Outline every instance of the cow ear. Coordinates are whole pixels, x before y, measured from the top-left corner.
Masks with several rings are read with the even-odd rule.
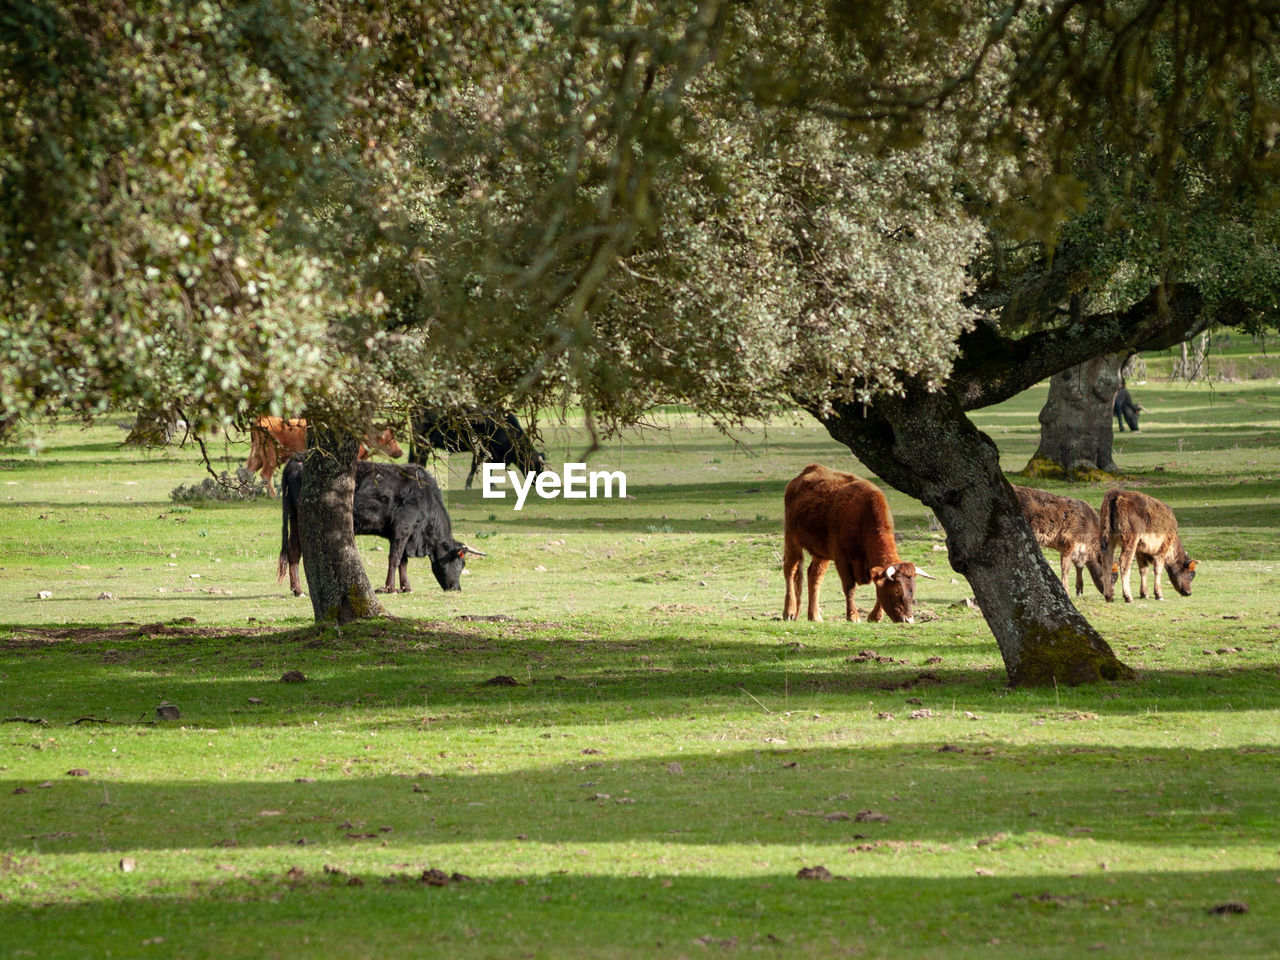
[[[1111,572],[1113,575],[1118,573],[1118,562],[1112,564]]]
[[[1192,560],[1187,564],[1187,569],[1193,571],[1195,570],[1197,565],[1197,561]]]
[[[456,552],[456,558],[465,561],[466,555],[466,547],[461,547]]]
[[[878,567],[872,567],[869,572],[871,582],[874,584],[880,584],[886,577],[886,572],[885,568],[877,566]]]

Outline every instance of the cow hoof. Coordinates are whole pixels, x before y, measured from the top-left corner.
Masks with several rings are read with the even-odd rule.
[[[292,591],[292,592],[295,597],[297,597],[302,595],[302,591],[298,589],[296,589]]]
[[[394,588],[380,587],[379,588],[375,588],[374,592],[377,594],[395,593],[396,592]]]

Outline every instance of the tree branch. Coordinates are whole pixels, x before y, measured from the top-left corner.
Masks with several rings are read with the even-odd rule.
[[[961,355],[956,362],[949,383],[965,410],[980,408],[1005,400],[1051,375],[1094,357],[1124,350],[1161,350],[1185,341],[1216,323],[1228,326],[1239,324],[1248,314],[1246,305],[1236,302],[1223,303],[1215,312],[1207,311],[1202,294],[1196,284],[1182,283],[1154,287],[1145,298],[1124,311],[1094,314],[1077,323],[1016,338],[1003,336],[992,321],[983,322],[960,338]]]

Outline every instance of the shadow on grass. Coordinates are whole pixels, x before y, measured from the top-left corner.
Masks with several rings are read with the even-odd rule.
[[[719,956],[762,951],[765,956],[1078,957],[1105,949],[1107,955],[1179,958],[1266,956],[1275,945],[1267,907],[1277,901],[1270,871],[1231,870],[1210,873],[1117,871],[1105,877],[877,877],[873,883],[860,882],[853,868],[846,879],[823,883],[797,879],[792,867],[751,877],[683,876],[678,865],[657,876],[545,875],[475,877],[468,881],[433,887],[417,879],[428,866],[466,873],[465,857],[456,862],[403,864],[403,871],[325,873],[318,868],[203,881],[176,897],[145,892],[140,874],[130,894],[36,907],[0,904],[0,919],[10,936],[33,956],[158,955],[192,957],[262,956],[659,957]],[[1255,907],[1246,915],[1219,917],[1207,912],[1221,902],[1247,899]]]
[[[373,622],[339,631],[203,628],[184,624],[119,624],[112,626],[0,627],[0,673],[8,676],[4,712],[61,725],[88,715],[100,720],[148,717],[162,699],[181,707],[183,725],[195,726],[307,724],[318,713],[350,709],[352,723],[401,723],[376,716],[379,711],[413,711],[408,720],[416,723],[423,711],[411,705],[430,703],[437,727],[468,726],[487,710],[517,710],[527,723],[598,723],[602,710],[653,718],[676,717],[711,704],[727,716],[790,709],[909,710],[908,700],[950,711],[1035,716],[1061,708],[1117,717],[1186,711],[1277,710],[1280,705],[1275,663],[1217,657],[1205,670],[1143,669],[1135,682],[1067,688],[1010,691],[994,645],[929,637],[915,639],[899,630],[865,631],[851,637],[797,634],[781,623],[743,626],[728,633],[722,625],[691,622],[616,640],[599,624],[510,621],[470,624],[410,621]],[[280,682],[290,669],[304,672],[304,683]],[[971,666],[978,652],[990,666]]]
[[[126,742],[125,754],[97,762],[120,771],[119,777],[60,777],[46,786],[8,774],[0,783],[3,849],[12,855],[321,845],[325,852],[484,842],[546,844],[574,843],[773,846],[834,845],[868,856],[983,853],[1022,856],[1031,848],[1051,861],[1092,857],[1091,844],[1112,842],[1148,848],[1160,856],[1184,856],[1195,847],[1244,848],[1274,841],[1274,774],[1280,743],[1241,750],[1128,747],[1072,742],[1018,744],[977,736],[957,742],[796,747],[728,737],[722,751],[671,750],[650,756],[613,759],[608,729],[587,737],[535,729],[504,730],[508,752],[525,740],[528,756],[522,769],[490,774],[479,767],[487,750],[484,737],[461,742],[427,725],[413,725],[421,756],[406,756],[403,743],[370,744],[384,759],[355,740],[342,747],[295,738],[264,736],[260,751],[280,753],[275,780],[138,780],[128,778],[129,753],[142,748]],[[370,764],[403,767],[400,775],[369,771]]]

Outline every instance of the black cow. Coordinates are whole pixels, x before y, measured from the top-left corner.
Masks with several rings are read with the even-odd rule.
[[[1139,432],[1138,413],[1144,408],[1134,402],[1126,387],[1121,386],[1113,402],[1113,413],[1117,420],[1118,431],[1123,432],[1126,421],[1132,432]]]
[[[386,585],[375,592],[395,592],[394,575],[398,568],[401,592],[412,592],[406,572],[409,557],[429,557],[434,575],[443,590],[460,590],[460,578],[468,555],[485,556],[452,538],[450,520],[435,480],[420,466],[360,461],[356,463],[353,521],[355,535],[378,535],[390,541]],[[278,581],[288,574],[291,589],[296,596],[302,593],[297,567],[301,557],[298,512],[305,454],[292,457],[284,468],[281,495],[283,517],[281,550],[278,563]]]
[[[467,407],[452,413],[424,407],[414,415],[409,463],[425,466],[428,448],[436,448],[451,452],[472,452],[472,463],[464,486],[469,490],[482,462],[501,462],[505,465],[514,465],[524,472],[534,475],[546,469],[545,455],[536,450],[514,414]]]

